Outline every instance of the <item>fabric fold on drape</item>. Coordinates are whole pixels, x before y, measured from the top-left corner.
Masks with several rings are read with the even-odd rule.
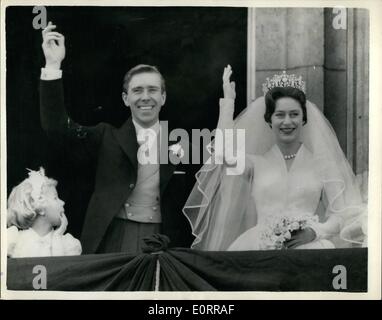
[[[33,271],[42,269],[33,269],[37,266],[42,266],[46,269],[47,290],[60,291],[132,291],[151,291],[154,287],[154,277],[156,258],[151,255],[143,254],[138,256],[116,253],[111,254],[98,254],[78,256],[60,257],[26,258],[8,259],[7,280],[7,286],[9,290],[36,290],[33,286],[33,279],[40,274]]]
[[[159,260],[161,268],[161,274],[160,291],[216,291],[216,289],[206,280],[196,273],[194,271],[192,267],[185,264],[175,256],[171,254],[171,251],[159,256]]]

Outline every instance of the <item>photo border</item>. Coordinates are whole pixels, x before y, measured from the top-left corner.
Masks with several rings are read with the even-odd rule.
[[[181,1],[127,1],[115,0],[111,3],[105,0],[93,1],[80,0],[55,1],[3,0],[1,4],[1,125],[1,169],[0,173],[1,187],[1,292],[1,299],[47,299],[82,300],[86,299],[103,300],[134,300],[147,299],[160,300],[164,299],[179,300],[259,300],[282,300],[286,299],[317,300],[323,299],[328,300],[381,299],[381,205],[382,191],[381,187],[382,149],[380,141],[382,134],[381,124],[382,116],[380,105],[381,101],[382,75],[381,71],[382,51],[382,20],[379,15],[382,10],[382,2],[377,0],[355,1],[284,1],[281,6],[279,1],[227,1],[221,0],[209,1],[205,0]],[[7,186],[6,182],[7,170],[6,133],[6,90],[5,13],[6,6],[44,5],[95,6],[161,6],[194,7],[224,6],[235,7],[302,7],[306,8],[327,7],[354,7],[368,9],[370,22],[369,107],[369,204],[368,231],[368,292],[364,293],[332,292],[264,292],[260,291],[238,292],[129,292],[94,292],[52,291],[14,291],[6,289],[7,264],[6,251],[6,220],[4,216],[6,212]]]

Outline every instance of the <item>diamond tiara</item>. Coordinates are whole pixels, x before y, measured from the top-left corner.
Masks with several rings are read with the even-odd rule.
[[[274,75],[271,79],[267,77],[266,82],[262,84],[263,91],[264,95],[271,89],[275,87],[293,87],[298,89],[306,93],[305,88],[305,83],[302,79],[302,76],[297,77],[293,74],[290,75],[286,74],[286,71],[283,71],[282,74],[278,74]]]

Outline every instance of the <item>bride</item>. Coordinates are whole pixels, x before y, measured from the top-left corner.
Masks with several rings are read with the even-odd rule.
[[[246,250],[335,248],[332,239],[339,236],[344,227],[355,221],[363,209],[360,193],[355,181],[353,172],[342,151],[332,127],[317,107],[305,98],[305,84],[300,77],[283,73],[267,80],[263,85],[264,97],[260,97],[233,121],[235,93],[235,83],[230,81],[232,70],[229,65],[224,69],[223,78],[224,99],[220,99],[220,111],[218,129],[245,129],[245,142],[237,147],[245,149],[245,172],[228,176],[226,168],[234,168],[234,164],[224,152],[217,156],[224,159],[224,164],[205,164],[196,176],[197,182],[186,203],[183,212],[190,221],[195,239],[192,248],[203,250]]]

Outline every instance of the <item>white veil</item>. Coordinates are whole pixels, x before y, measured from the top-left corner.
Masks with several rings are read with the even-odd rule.
[[[265,107],[264,97],[259,97],[234,120],[233,129],[245,129],[245,138],[246,168],[244,173],[240,175],[227,175],[225,164],[205,164],[196,175],[196,183],[185,205],[183,212],[190,222],[195,239],[192,248],[203,250],[226,250],[233,241],[243,232],[256,225],[257,221],[256,205],[252,196],[252,185],[255,178],[253,167],[248,160],[249,155],[262,155],[270,149],[275,143],[274,134],[264,119]],[[307,100],[307,122],[303,127],[301,134],[302,143],[312,152],[315,164],[313,170],[317,170],[324,186],[323,199],[325,205],[327,217],[335,214],[338,218],[340,230],[354,221],[363,209],[361,196],[352,170],[339,144],[335,133],[328,121],[314,104]]]

